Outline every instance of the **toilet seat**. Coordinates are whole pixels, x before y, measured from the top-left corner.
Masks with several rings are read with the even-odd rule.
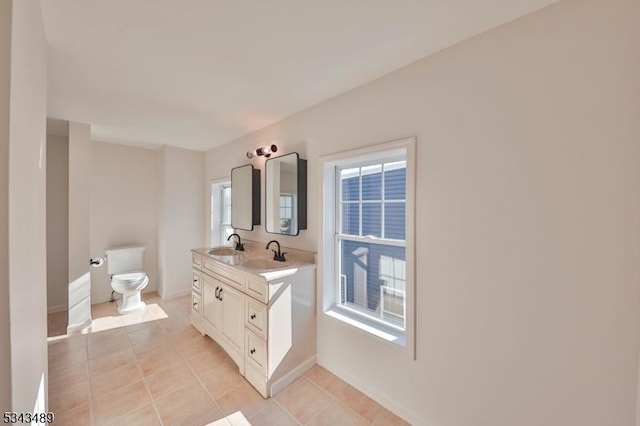
[[[122,274],[116,274],[112,276],[112,282],[129,286],[134,286],[142,281],[147,278],[146,273],[142,272],[130,272]]]

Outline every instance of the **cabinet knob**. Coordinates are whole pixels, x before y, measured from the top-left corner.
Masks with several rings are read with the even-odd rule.
[[[255,352],[255,348],[253,348],[250,350],[250,354],[254,354]]]
[[[250,317],[252,320],[256,318],[256,315],[255,314],[251,314]]]

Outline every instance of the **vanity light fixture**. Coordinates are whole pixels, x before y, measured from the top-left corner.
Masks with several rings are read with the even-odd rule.
[[[261,156],[270,157],[272,153],[277,152],[278,147],[274,144],[270,145],[269,145],[262,147],[260,147],[255,150],[255,155],[259,156]],[[254,152],[249,150],[246,154],[247,158],[251,158],[254,156]]]

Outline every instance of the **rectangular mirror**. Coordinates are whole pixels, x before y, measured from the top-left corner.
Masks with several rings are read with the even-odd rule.
[[[254,169],[252,165],[246,165],[231,169],[231,224],[234,229],[249,230],[253,230],[254,225],[260,225],[260,170]]]
[[[270,233],[289,235],[298,235],[300,230],[307,228],[307,161],[299,158],[297,152],[270,159],[265,162],[265,209],[266,231]]]

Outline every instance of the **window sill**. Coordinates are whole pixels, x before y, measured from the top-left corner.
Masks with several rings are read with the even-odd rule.
[[[402,348],[406,348],[406,334],[405,332],[383,324],[351,310],[337,305],[335,305],[324,312],[326,315],[343,322],[375,336],[383,340],[394,344]]]

